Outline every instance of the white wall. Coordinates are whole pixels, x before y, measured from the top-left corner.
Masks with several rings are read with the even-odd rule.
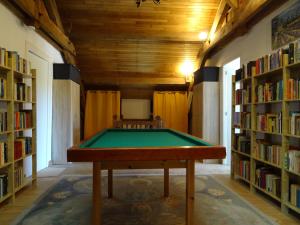
[[[52,117],[52,91],[53,69],[53,63],[62,63],[63,61],[62,57],[59,51],[56,49],[37,33],[33,27],[29,27],[23,24],[21,20],[17,17],[7,8],[0,2],[0,25],[1,29],[0,38],[0,46],[11,51],[17,51],[21,57],[33,60],[32,55],[37,59],[32,64],[32,68],[37,70],[37,116],[40,122],[37,125],[37,152],[38,170],[42,169],[48,166],[48,163],[51,159],[51,139]],[[45,66],[40,65],[38,60],[44,60]],[[42,96],[44,100],[40,101]]]
[[[121,104],[121,110],[122,110],[121,114],[122,114],[124,119],[149,119],[150,117],[150,111],[151,103],[149,99],[122,99]]]
[[[271,34],[271,20],[281,12],[285,9],[294,4],[297,0],[290,0],[279,8],[266,17],[254,26],[248,33],[243,36],[236,39],[229,44],[210,59],[206,63],[207,66],[222,66],[227,63],[239,57],[241,58],[241,65],[262,56],[268,54],[272,52],[271,43],[272,45]]]

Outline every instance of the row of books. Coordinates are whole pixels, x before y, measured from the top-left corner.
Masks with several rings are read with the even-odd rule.
[[[285,168],[290,171],[300,174],[300,150],[298,149],[292,149],[285,153],[284,165],[284,169]]]
[[[288,78],[287,87],[287,99],[292,99],[290,100],[296,99],[300,99],[300,79],[296,79],[290,78],[289,80]]]
[[[300,112],[292,112],[290,113],[291,115],[289,119],[289,131],[291,135],[295,135],[300,136]]]
[[[7,163],[8,161],[8,156],[7,143],[5,142],[0,142],[0,166],[1,166]]]
[[[275,114],[268,113],[266,114],[258,114],[256,117],[256,129],[259,131],[275,133],[282,133],[282,115],[281,113]]]
[[[32,115],[31,111],[28,110],[26,111],[15,112],[15,128],[16,130],[20,129],[31,128],[32,126]]]
[[[283,98],[283,81],[281,80],[273,83],[271,83],[265,82],[267,83],[259,84],[255,89],[256,97],[255,101],[258,102],[265,102],[282,100]]]
[[[8,175],[6,174],[0,174],[0,199],[7,195],[8,193]]]
[[[29,101],[30,103],[31,99],[31,86],[26,85],[25,83],[19,82],[14,84],[14,92],[15,100],[24,101]]]
[[[233,125],[237,128],[247,129],[251,129],[251,113],[249,112],[234,112],[233,119]]]
[[[15,181],[14,185],[16,189],[17,188],[21,186],[23,184],[24,180],[24,173],[23,166],[21,165],[17,165],[15,166],[14,177]]]
[[[267,191],[280,198],[281,194],[281,177],[275,174],[274,173],[273,169],[268,167],[260,167],[262,168],[257,168],[255,172],[255,182],[257,186]]]
[[[250,138],[246,136],[239,136],[238,139],[238,151],[245,153],[250,155],[251,145]]]
[[[290,187],[290,203],[298,208],[300,208],[300,185],[298,184],[291,184]]]
[[[280,164],[280,156],[282,148],[280,145],[273,145],[268,143],[261,140],[257,140],[255,144],[253,149],[253,153],[255,157],[262,160],[267,161],[274,164],[279,166]]]
[[[4,98],[4,100],[7,96],[6,94],[7,86],[7,82],[5,78],[0,78],[0,98]]]
[[[251,61],[248,62],[246,66],[244,65],[238,70],[236,72],[235,80],[237,81],[253,76],[268,72],[269,71],[279,68],[286,65],[295,63],[300,61],[300,40],[297,41],[289,44],[290,45],[286,48],[277,50],[276,52],[263,56],[255,60]]]
[[[7,112],[0,112],[0,132],[4,132],[7,131]]]
[[[32,138],[30,137],[18,137],[14,142],[14,159],[16,160],[21,158],[31,153],[32,153]]]
[[[250,181],[250,161],[248,160],[240,160],[238,164],[235,165],[239,165],[239,169],[238,167],[236,173],[240,176],[249,181]]]
[[[241,104],[246,104],[251,103],[251,86],[247,86],[246,89],[240,89],[236,90],[235,95],[235,103],[236,105]]]
[[[28,74],[31,66],[29,61],[19,56],[19,54],[15,51],[8,51],[4,48],[0,48],[0,65],[2,65],[8,67],[12,67],[13,70],[18,71],[22,73]]]

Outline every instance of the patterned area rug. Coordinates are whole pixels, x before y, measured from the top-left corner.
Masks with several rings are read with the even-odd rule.
[[[170,181],[170,192],[171,198],[163,199],[163,176],[136,176],[126,177],[119,176],[114,178],[114,199],[107,199],[107,177],[103,177],[102,188],[103,204],[102,208],[103,218],[103,225],[185,225],[185,176],[171,176]],[[72,176],[64,178],[54,186],[27,212],[13,224],[22,225],[86,225],[90,224],[91,209],[92,177],[83,177]],[[195,208],[195,225],[259,225],[276,224],[248,204],[243,200],[209,176],[198,176],[196,179]]]

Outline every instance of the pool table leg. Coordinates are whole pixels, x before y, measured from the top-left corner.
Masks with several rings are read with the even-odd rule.
[[[100,162],[93,162],[93,203],[92,220],[92,224],[95,225],[101,225],[101,166]]]
[[[195,160],[187,160],[186,171],[186,225],[193,225],[194,223],[194,203],[195,175]]]
[[[164,197],[167,197],[165,198],[169,197],[169,168],[164,168]]]
[[[108,169],[108,198],[112,198],[113,196],[113,171],[112,169]]]

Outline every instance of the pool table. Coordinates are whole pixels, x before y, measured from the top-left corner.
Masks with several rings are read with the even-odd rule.
[[[79,146],[74,146],[67,151],[67,158],[69,162],[93,162],[93,202],[92,225],[101,225],[101,170],[108,170],[108,195],[112,198],[112,177],[113,169],[148,169],[159,168],[164,169],[164,193],[167,198],[169,191],[169,168],[186,168],[186,225],[193,225],[194,195],[195,160],[210,159],[223,159],[225,156],[225,148],[221,146],[215,146],[193,136],[170,129],[105,129],[92,137],[84,141]]]

